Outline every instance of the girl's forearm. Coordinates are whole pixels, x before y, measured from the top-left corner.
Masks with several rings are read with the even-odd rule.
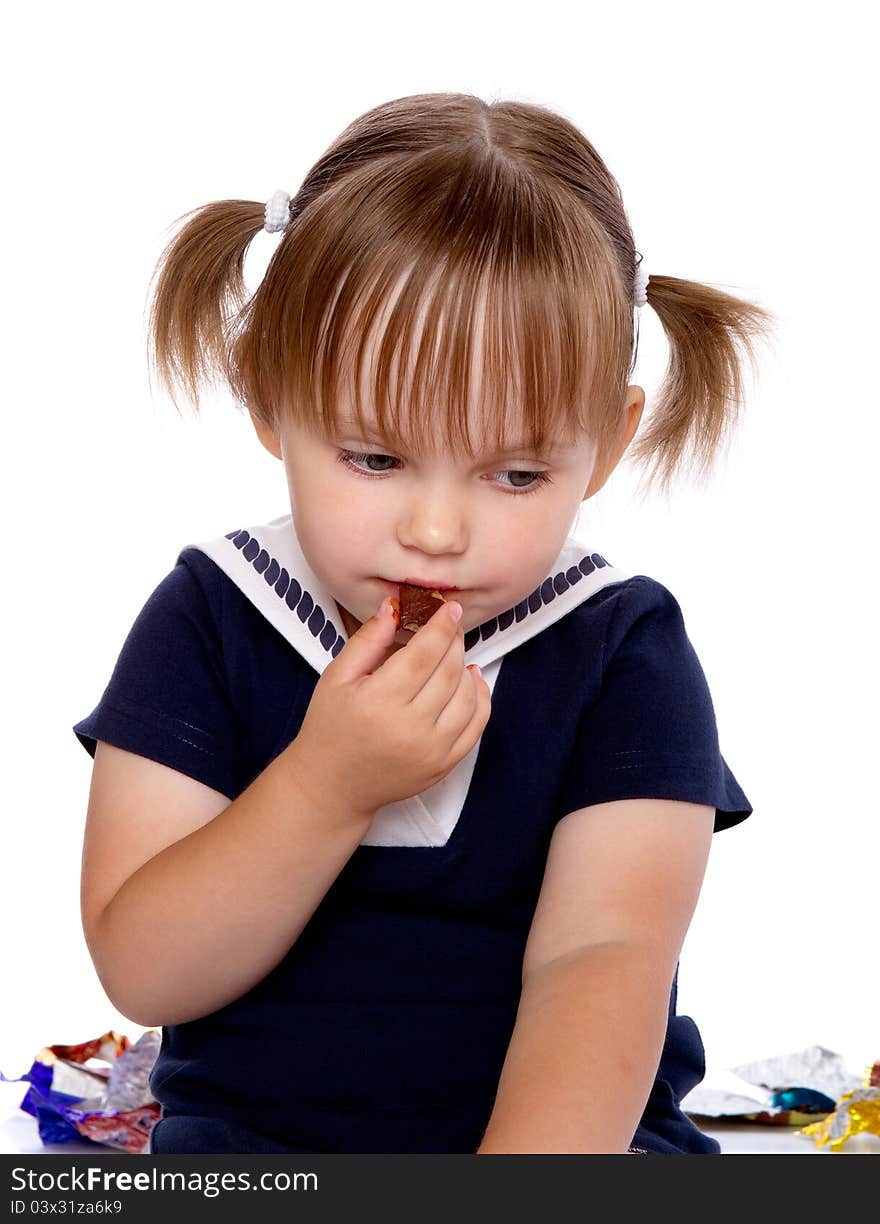
[[[667,973],[652,950],[618,942],[598,944],[543,967],[524,983],[516,1022],[502,1071],[494,1108],[477,1154],[506,1153],[625,1153],[644,1110],[656,1073],[665,1037],[669,998],[674,967]]]
[[[296,739],[230,805],[208,823],[161,851],[130,876],[98,919],[89,946],[99,976],[110,999],[122,1014],[147,1027],[179,1023],[205,1015],[235,1000],[265,977],[289,950],[368,829],[373,814],[353,812],[331,793],[310,785],[308,764],[299,757]]]

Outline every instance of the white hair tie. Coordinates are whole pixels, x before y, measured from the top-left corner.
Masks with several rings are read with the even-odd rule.
[[[291,221],[290,210],[291,196],[282,189],[278,189],[265,204],[265,215],[264,228],[271,233],[283,231]]]
[[[634,291],[634,304],[637,309],[643,307],[647,302],[647,287],[649,278],[649,274],[644,268],[644,264],[640,263],[636,271]]]

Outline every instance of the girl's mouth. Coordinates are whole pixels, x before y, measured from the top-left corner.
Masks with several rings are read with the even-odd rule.
[[[432,583],[426,582],[420,579],[410,578],[404,578],[403,583],[410,585],[420,587],[424,589],[437,590],[444,594],[449,593],[457,593],[459,589],[455,586],[443,586],[436,583]]]
[[[440,591],[445,597],[454,596],[459,597],[461,593],[457,587],[446,587],[405,579],[400,582],[395,582],[379,578],[378,579],[389,592],[399,599],[400,593],[400,587],[404,582],[408,585],[423,587],[424,589]]]

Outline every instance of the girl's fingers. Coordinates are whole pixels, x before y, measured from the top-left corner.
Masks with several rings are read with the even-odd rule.
[[[400,699],[406,702],[439,703],[438,690],[435,679],[457,643],[463,645],[464,636],[459,622],[454,621],[445,604],[439,608],[430,619],[403,648],[392,655],[384,666],[385,673],[393,682]],[[445,686],[448,691],[450,681],[447,669]],[[436,710],[442,709],[443,701]]]
[[[474,674],[470,669],[462,667],[456,688],[446,705],[438,714],[435,727],[439,733],[456,739],[469,724],[479,703],[479,688]]]
[[[410,704],[412,711],[420,717],[430,722],[436,723],[455,696],[463,681],[468,679],[464,667],[464,634],[459,630],[450,641],[446,652],[435,669]]]
[[[451,747],[450,753],[453,758],[462,759],[478,740],[486,725],[491,708],[491,695],[478,670],[465,669],[465,678],[471,690],[468,694],[466,686],[462,685],[457,695],[444,712],[441,721],[457,706],[461,714],[461,720],[464,724]],[[450,729],[454,734],[456,724],[450,720]]]

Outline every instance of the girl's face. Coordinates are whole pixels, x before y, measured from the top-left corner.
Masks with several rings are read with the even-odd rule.
[[[308,563],[335,600],[349,637],[403,581],[458,590],[444,593],[462,603],[464,632],[523,601],[546,578],[574,523],[580,503],[605,482],[590,486],[594,471],[594,447],[585,439],[574,447],[559,447],[542,459],[516,443],[525,434],[508,433],[503,455],[484,449],[475,460],[445,452],[435,438],[428,457],[420,460],[359,431],[353,415],[337,436],[322,438],[289,421],[275,435],[253,417],[256,432],[267,449],[284,463],[297,538]],[[633,431],[645,400],[640,388],[627,388]],[[401,629],[395,639],[395,650],[405,644],[413,634]]]

